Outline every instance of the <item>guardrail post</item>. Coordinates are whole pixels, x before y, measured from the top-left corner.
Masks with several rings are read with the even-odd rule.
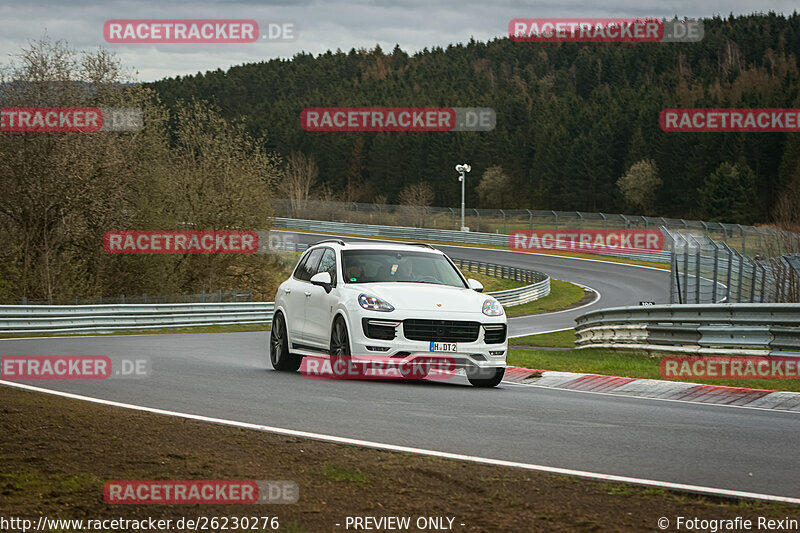
[[[712,290],[712,304],[717,302],[716,294],[717,295],[718,270],[718,261],[719,251],[715,244],[714,251],[714,258]]]
[[[731,285],[732,263],[732,256],[731,249],[726,245],[728,244],[723,243],[724,248],[725,246],[727,257],[727,261],[728,265],[727,268],[726,291],[726,297],[727,303],[731,303]]]
[[[743,273],[744,275],[744,256],[737,253],[739,261],[739,280],[737,294],[737,302],[741,302],[742,294],[742,289],[744,282]]]
[[[551,212],[553,213],[554,217],[555,229],[558,230],[558,215],[556,211],[552,210]]]
[[[757,274],[757,265],[753,262],[752,271],[751,285],[750,298],[750,303],[755,303],[755,289]]]
[[[699,244],[695,256],[695,278],[696,276],[695,285],[696,283],[695,291],[695,303],[701,303],[701,271],[700,267],[701,257],[701,250]]]
[[[533,228],[533,214],[530,210],[526,209],[526,210],[529,215],[529,229],[532,230]]]
[[[761,267],[762,273],[760,292],[760,302],[764,304],[765,298],[765,294],[764,296],[765,288],[766,269],[767,268]]]
[[[742,254],[746,254],[746,234],[744,229],[741,224],[737,224],[740,230],[742,238]]]
[[[688,271],[689,265],[688,261],[689,251],[689,244],[687,239],[684,245],[684,256],[683,260],[684,264],[683,266],[684,282],[684,292],[683,303],[688,303]]]
[[[676,293],[678,297],[678,303],[680,303],[680,287],[679,274],[677,266],[677,253],[674,244],[671,252],[670,265],[670,303],[675,303]]]

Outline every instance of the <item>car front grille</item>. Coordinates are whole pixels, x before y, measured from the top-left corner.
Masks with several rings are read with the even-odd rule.
[[[413,319],[407,319],[403,321],[403,332],[405,337],[410,340],[442,342],[475,342],[478,338],[481,323],[466,321],[436,320]]]
[[[487,344],[499,344],[504,342],[506,338],[507,326],[504,324],[484,324],[484,342]]]

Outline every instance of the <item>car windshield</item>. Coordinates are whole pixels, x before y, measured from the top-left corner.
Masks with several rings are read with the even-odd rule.
[[[391,282],[426,283],[452,286],[457,287],[465,287],[464,281],[455,268],[444,255],[431,253],[408,251],[376,250],[350,250],[342,252],[343,266],[345,282],[350,283]]]

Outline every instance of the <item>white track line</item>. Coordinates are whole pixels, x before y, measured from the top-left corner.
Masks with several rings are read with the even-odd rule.
[[[800,498],[764,494],[654,480],[598,473],[495,459],[396,445],[268,426],[159,409],[94,398],[17,383],[0,380],[0,384],[25,390],[44,393],[88,402],[175,417],[279,434],[343,444],[373,448],[404,453],[410,453],[496,466],[511,467],[557,474],[574,476],[610,482],[620,482],[711,495],[762,500],[795,504],[800,504]]]

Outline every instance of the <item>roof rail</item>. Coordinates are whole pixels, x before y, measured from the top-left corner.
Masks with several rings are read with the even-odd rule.
[[[425,247],[436,250],[433,246],[427,243],[419,242],[399,242],[401,243],[396,243],[399,244]]]
[[[325,243],[337,243],[343,246],[347,245],[346,244],[342,239],[327,239],[315,243],[310,246],[314,246]]]

